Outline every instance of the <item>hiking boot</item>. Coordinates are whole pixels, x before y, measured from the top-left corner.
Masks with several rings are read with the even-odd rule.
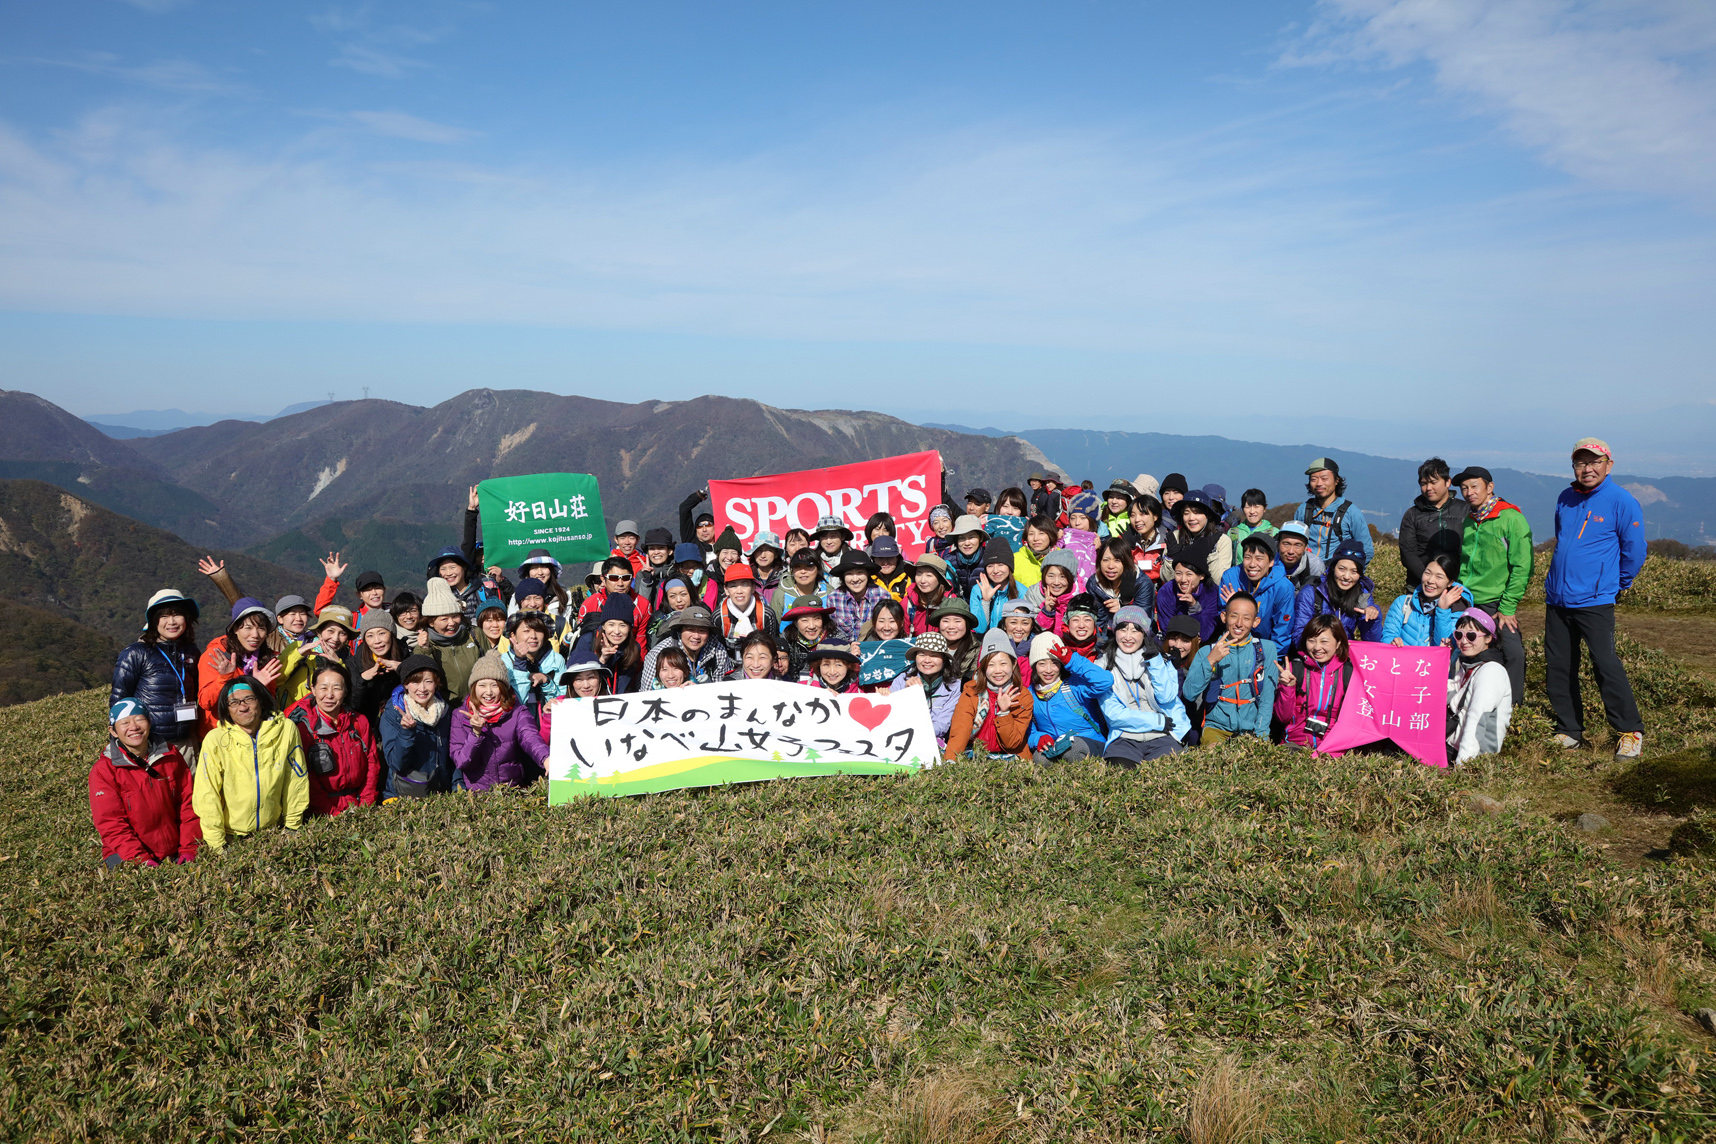
[[[1637,759],[1642,755],[1643,737],[1642,732],[1628,732],[1619,734],[1614,757],[1618,759]]]
[[[1563,733],[1557,733],[1553,740],[1556,746],[1564,750],[1572,750],[1585,747],[1584,739]]]

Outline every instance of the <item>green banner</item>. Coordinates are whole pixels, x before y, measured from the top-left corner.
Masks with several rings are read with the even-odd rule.
[[[479,507],[485,563],[512,569],[532,550],[541,547],[565,565],[600,560],[611,552],[596,477],[586,474],[549,473],[486,480],[479,484]]]

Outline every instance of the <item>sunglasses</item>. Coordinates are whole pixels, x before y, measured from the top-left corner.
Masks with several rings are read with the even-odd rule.
[[[1458,642],[1476,642],[1484,633],[1469,631],[1456,631],[1453,635],[1453,639]]]
[[[630,582],[634,577],[630,575],[623,575],[609,574],[603,578],[609,582],[621,583]]]

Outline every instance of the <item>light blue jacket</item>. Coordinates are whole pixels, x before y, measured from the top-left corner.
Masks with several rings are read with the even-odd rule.
[[[1315,507],[1308,497],[1295,511],[1293,519],[1306,524],[1308,535],[1307,551],[1318,554],[1325,564],[1332,562],[1333,554],[1343,540],[1352,540],[1362,545],[1368,565],[1374,553],[1368,525],[1359,506],[1342,496],[1328,511]],[[1337,531],[1331,532],[1331,526],[1343,503],[1348,506]]]
[[[1457,585],[1462,593],[1463,605],[1456,609],[1443,608],[1435,602],[1425,600],[1417,590],[1396,597],[1385,615],[1380,642],[1389,643],[1398,638],[1407,646],[1437,646],[1451,636],[1461,613],[1473,603],[1470,591],[1462,585]]]
[[[510,679],[520,703],[540,705],[565,693],[559,679],[566,669],[566,661],[559,652],[545,648],[541,655],[536,671],[546,676],[546,682],[534,689],[530,677],[532,673],[521,665],[521,656],[515,651],[505,658]]]
[[[1145,660],[1145,676],[1135,683],[1123,676],[1117,668],[1109,671],[1113,679],[1113,689],[1102,698],[1101,709],[1109,728],[1107,743],[1111,744],[1126,732],[1166,732],[1177,740],[1183,739],[1192,725],[1180,695],[1179,673],[1166,657],[1158,654]],[[1149,687],[1157,710],[1152,710],[1142,695],[1145,686]],[[1172,728],[1166,726],[1167,720],[1172,720]]]
[[[1027,598],[1026,590],[1015,585],[1017,596],[1008,598],[1005,588],[999,589],[987,608],[983,602],[981,583],[972,586],[967,602],[976,618],[975,631],[979,634],[985,633],[992,628],[1000,628],[1005,607],[1016,600]]]
[[[1276,643],[1279,647],[1290,642],[1293,625],[1296,593],[1277,561],[1272,561],[1270,569],[1260,585],[1254,586],[1246,575],[1243,566],[1237,564],[1229,568],[1223,575],[1219,586],[1224,596],[1228,590],[1249,592],[1257,600],[1259,623],[1253,634]]]

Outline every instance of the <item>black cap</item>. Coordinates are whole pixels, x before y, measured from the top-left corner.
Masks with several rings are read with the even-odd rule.
[[[359,574],[355,583],[355,590],[360,592],[371,587],[385,587],[384,579],[379,572],[371,570]]]
[[[1183,497],[1188,491],[1188,484],[1186,478],[1180,473],[1171,472],[1164,477],[1159,486],[1159,491],[1178,491]]]
[[[1197,619],[1189,615],[1180,615],[1171,619],[1165,629],[1165,634],[1185,636],[1195,641],[1201,638],[1201,630]]]
[[[972,489],[965,494],[964,499],[967,503],[988,504],[994,504],[994,499],[988,490],[978,487]]]
[[[1240,543],[1241,552],[1248,547],[1264,548],[1273,558],[1278,554],[1278,547],[1275,537],[1264,531],[1254,531],[1243,538]]]
[[[426,670],[434,672],[445,685],[445,677],[441,664],[431,656],[419,653],[411,655],[400,665],[399,674],[400,681],[407,681],[414,675]]]
[[[715,520],[711,512],[704,511],[697,514],[694,520],[694,525],[699,526],[705,523],[713,524]]]
[[[1467,480],[1478,479],[1493,484],[1495,480],[1488,469],[1478,466],[1468,466],[1453,478],[1453,483],[1457,486]]]
[[[819,562],[815,551],[810,548],[801,548],[793,553],[789,560],[789,567],[817,566]]]
[[[666,528],[656,527],[648,530],[645,535],[644,542],[644,548],[659,547],[673,548],[675,544],[672,533]]]

